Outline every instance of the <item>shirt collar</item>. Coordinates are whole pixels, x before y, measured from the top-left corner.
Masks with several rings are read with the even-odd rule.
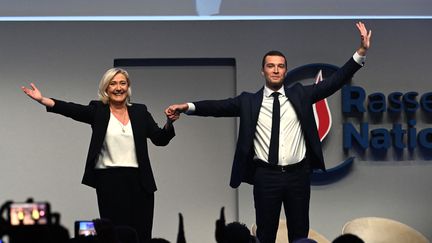
[[[272,90],[265,85],[264,88],[264,96],[266,97],[270,97],[273,92],[278,92],[282,95],[280,96],[285,96],[285,92],[283,84],[282,86],[279,90],[275,91]]]

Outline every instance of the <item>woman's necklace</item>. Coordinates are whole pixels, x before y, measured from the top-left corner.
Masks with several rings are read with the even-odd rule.
[[[117,113],[113,112],[113,109],[111,109],[111,111],[116,118],[116,119],[120,125],[121,127],[122,133],[125,133],[126,131],[126,126],[127,124],[126,125],[122,124],[126,121],[127,111],[127,110],[123,112],[123,115],[121,116]]]
[[[125,133],[126,129],[125,130],[125,126],[122,121],[125,121],[125,117],[126,111],[123,117],[123,120],[121,121],[119,121],[122,131],[122,133]]]

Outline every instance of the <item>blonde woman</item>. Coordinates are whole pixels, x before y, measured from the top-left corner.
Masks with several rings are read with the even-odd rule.
[[[137,232],[141,243],[150,241],[153,220],[155,183],[149,159],[147,147],[147,137],[157,146],[166,146],[175,135],[172,123],[178,119],[178,115],[172,113],[163,128],[159,128],[144,104],[130,104],[131,90],[131,84],[128,73],[124,70],[119,68],[113,68],[106,71],[99,84],[99,101],[92,101],[87,105],[82,105],[45,97],[32,82],[29,88],[22,86],[23,92],[36,101],[45,106],[48,112],[56,113],[90,125],[93,129],[85,167],[82,183],[96,189],[100,217],[109,219],[116,225],[127,225],[133,227]]]

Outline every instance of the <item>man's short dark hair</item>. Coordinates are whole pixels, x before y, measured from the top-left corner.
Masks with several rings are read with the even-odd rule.
[[[229,243],[249,243],[251,239],[250,231],[245,224],[244,224],[237,222],[233,222],[226,225],[225,232],[226,242]]]
[[[285,62],[285,66],[287,66],[287,62],[286,58],[282,52],[275,50],[273,50],[268,52],[263,56],[262,63],[262,68],[264,68],[265,62],[266,57],[269,56],[279,56],[284,58]]]
[[[343,234],[339,236],[331,242],[334,243],[364,243],[364,242],[361,238],[356,235],[347,233],[348,234]]]

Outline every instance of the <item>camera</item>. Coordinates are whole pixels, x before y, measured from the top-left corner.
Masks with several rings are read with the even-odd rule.
[[[93,221],[87,220],[81,220],[79,221],[75,221],[74,228],[75,233],[75,237],[84,236],[92,236],[96,235],[96,232]]]

